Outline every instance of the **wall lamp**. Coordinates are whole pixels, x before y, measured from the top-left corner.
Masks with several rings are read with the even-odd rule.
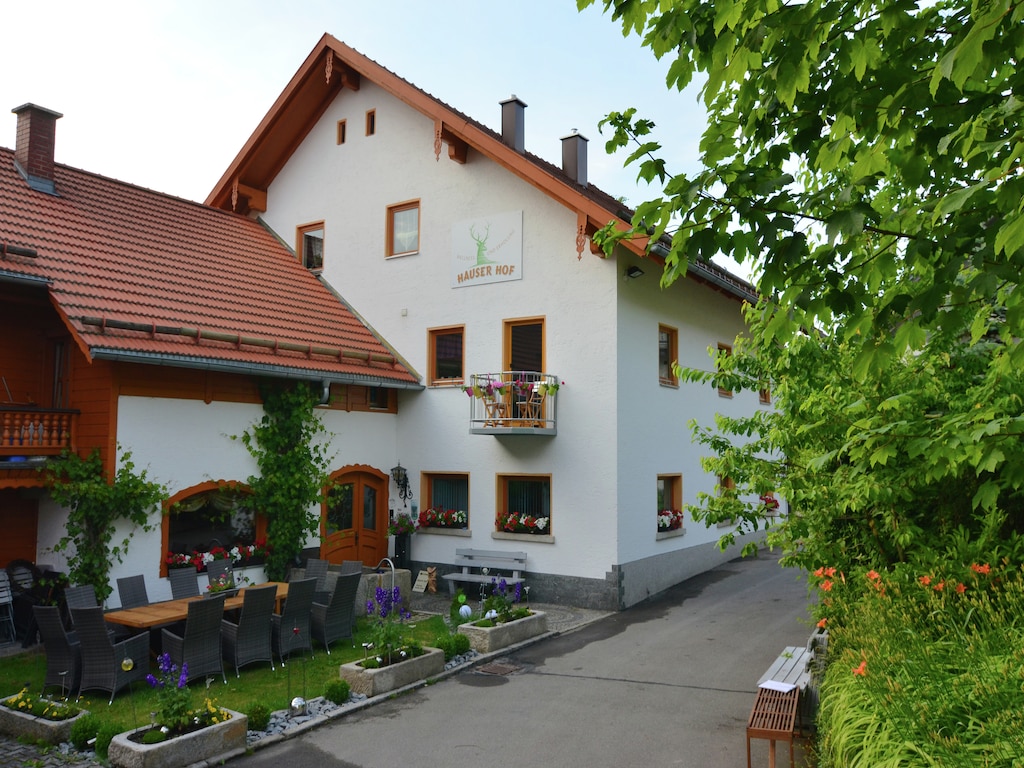
[[[410,487],[408,476],[406,468],[403,468],[400,463],[389,471],[398,489],[398,496],[403,502],[403,507],[407,506],[406,501],[412,497],[412,491]]]
[[[640,277],[645,274],[643,269],[638,266],[634,265],[626,268],[624,275],[624,279],[635,279]]]

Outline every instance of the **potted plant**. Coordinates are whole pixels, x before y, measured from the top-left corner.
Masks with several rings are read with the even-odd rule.
[[[387,534],[395,537],[395,567],[407,569],[410,567],[410,537],[417,529],[417,520],[405,512],[395,515],[388,527]]]
[[[187,665],[178,668],[166,653],[158,657],[159,676],[150,674],[146,681],[157,690],[159,707],[154,724],[114,736],[108,751],[108,759],[115,768],[170,768],[181,765],[190,765],[202,761],[219,761],[244,752],[246,745],[247,719],[245,715],[220,707],[207,695],[201,707],[193,708],[191,692],[187,685]]]
[[[32,694],[25,688],[17,694],[0,700],[0,732],[16,738],[23,738],[33,741],[44,741],[51,744],[58,744],[69,739],[71,730],[76,720],[87,712],[74,704],[64,701],[53,700],[44,696]]]
[[[372,623],[370,641],[364,644],[364,660],[343,664],[340,669],[340,677],[350,684],[352,692],[372,696],[387,692],[438,674],[444,670],[444,651],[434,648],[425,648],[415,643],[407,642],[404,636],[404,622],[411,615],[402,606],[400,589],[396,586],[390,589],[377,587],[374,598],[367,601],[366,608]]]
[[[510,589],[506,579],[493,577],[489,588],[481,586],[481,614],[474,621],[471,608],[462,593],[457,598],[460,616],[467,621],[458,625],[458,631],[469,638],[471,647],[479,653],[490,653],[532,638],[547,631],[547,619],[545,613],[532,610],[521,602],[530,589],[519,581]]]
[[[683,514],[682,510],[668,509],[659,511],[657,517],[657,528],[658,532],[667,532],[682,529],[683,525]]]
[[[418,528],[450,528],[465,529],[468,524],[468,514],[466,510],[443,509],[430,507],[421,511],[418,516]]]
[[[515,533],[542,534],[548,532],[550,519],[546,517],[534,516],[512,511],[510,512],[498,512],[496,520],[496,530],[501,531]]]

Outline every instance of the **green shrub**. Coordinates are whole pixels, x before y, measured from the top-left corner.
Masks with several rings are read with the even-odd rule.
[[[113,738],[118,734],[129,729],[121,724],[114,722],[103,722],[100,726],[96,736],[95,749],[97,756],[105,761],[107,759],[108,749]]]
[[[246,711],[248,719],[248,729],[256,731],[265,731],[270,721],[271,711],[265,703],[261,702],[257,702],[250,704]]]
[[[452,633],[439,634],[435,639],[434,646],[442,650],[445,656],[445,660],[449,661],[454,657],[467,653],[470,647],[470,641],[467,635],[456,632]]]
[[[90,749],[89,741],[97,737],[101,724],[101,720],[97,715],[90,713],[81,717],[73,723],[70,734],[70,741],[78,751],[86,751]]]
[[[350,694],[350,686],[348,682],[343,680],[338,679],[328,681],[325,686],[324,693],[324,698],[335,704],[341,705],[348,701]]]
[[[151,728],[143,734],[141,741],[142,743],[147,745],[151,744],[160,743],[167,739],[167,735],[159,728]]]

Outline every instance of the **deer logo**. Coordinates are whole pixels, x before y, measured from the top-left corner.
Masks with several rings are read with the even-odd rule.
[[[471,225],[469,232],[477,247],[476,260],[477,266],[496,263],[486,257],[487,249],[487,241],[489,237],[490,224],[489,222],[483,235],[478,235],[475,229],[475,225]]]

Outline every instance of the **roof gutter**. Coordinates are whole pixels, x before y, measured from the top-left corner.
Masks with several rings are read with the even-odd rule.
[[[291,367],[218,360],[194,356],[136,352],[111,348],[93,347],[90,352],[94,358],[117,361],[185,368],[246,375],[259,375],[274,378],[331,384],[373,386],[390,389],[422,390],[426,387],[418,382],[404,382],[386,378],[355,374],[332,374],[327,372]]]
[[[28,275],[21,273],[0,269],[0,282],[7,282],[40,287],[48,286],[51,282],[50,278],[34,275]]]

